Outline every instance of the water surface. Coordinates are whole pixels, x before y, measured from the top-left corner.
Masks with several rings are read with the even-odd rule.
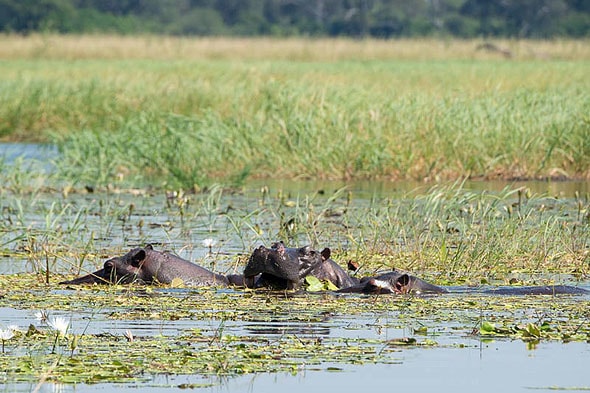
[[[387,353],[387,362],[363,365],[332,362],[302,366],[295,375],[284,373],[265,373],[223,378],[200,375],[155,375],[137,383],[58,385],[47,383],[40,387],[41,392],[92,392],[105,390],[167,392],[183,387],[205,392],[246,392],[359,391],[376,388],[391,391],[506,391],[590,390],[590,380],[586,371],[590,348],[587,342],[540,341],[536,346],[508,338],[484,339],[471,333],[482,318],[506,318],[535,323],[544,318],[543,311],[525,306],[507,310],[460,308],[464,294],[449,295],[458,305],[449,307],[444,318],[433,319],[426,305],[424,314],[409,320],[398,310],[383,310],[356,315],[338,314],[306,321],[291,312],[275,313],[260,308],[259,315],[222,321],[214,309],[206,317],[165,320],[125,317],[126,306],[70,312],[49,308],[50,315],[61,316],[70,321],[72,334],[106,334],[122,337],[128,329],[139,337],[163,336],[173,339],[193,329],[199,329],[207,336],[214,336],[221,326],[227,334],[248,337],[336,340],[341,339],[368,340]],[[291,245],[309,242],[343,249],[354,248],[354,243],[343,231],[349,231],[365,219],[349,213],[429,194],[434,185],[415,182],[298,182],[278,180],[250,181],[237,192],[213,191],[190,201],[163,193],[78,193],[67,196],[59,193],[21,194],[2,193],[2,229],[0,243],[5,251],[0,258],[0,274],[37,273],[49,265],[50,271],[65,274],[90,272],[100,267],[106,258],[149,242],[216,271],[238,273],[252,248],[288,236]],[[574,241],[587,242],[587,224],[576,210],[577,200],[590,192],[589,182],[466,182],[458,188],[463,192],[500,193],[521,188],[545,197],[538,202],[545,216],[535,224],[548,226],[552,219],[578,231]],[[5,165],[36,159],[48,164],[57,154],[51,147],[46,151],[35,145],[0,145],[0,154]],[[17,325],[24,329],[31,324],[40,326],[34,306],[8,308],[1,294],[10,293],[11,288],[0,288],[0,326]],[[325,211],[317,233],[291,233],[281,227],[290,217],[302,221],[320,211]],[[427,338],[437,341],[435,346],[393,347],[383,344],[392,339],[415,336],[416,328],[428,327]],[[0,389],[6,391],[32,391],[37,385],[20,383],[0,372]],[[155,310],[163,297],[191,298],[195,294],[187,290],[157,289],[152,302]],[[35,293],[39,300],[55,294],[81,298],[79,293],[53,285],[44,293]],[[54,248],[44,258],[28,251],[45,241]],[[518,206],[518,194],[514,192],[503,210],[498,208],[497,217],[505,217],[508,206]],[[241,291],[219,290],[216,296],[242,296]],[[566,300],[569,305],[589,301],[586,295]],[[568,318],[559,312],[561,303],[555,301],[555,318]],[[215,243],[210,249],[202,245],[205,239],[213,239]],[[590,328],[590,319],[579,325],[584,329]],[[403,238],[398,241],[402,249],[408,240]],[[559,281],[573,278],[559,276]],[[547,296],[547,304],[555,300]]]

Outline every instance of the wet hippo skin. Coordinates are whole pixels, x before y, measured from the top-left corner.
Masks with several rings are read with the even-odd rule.
[[[194,286],[226,286],[230,284],[230,279],[223,275],[215,273],[173,254],[154,250],[149,244],[142,248],[134,248],[125,255],[107,260],[104,264],[103,268],[93,273],[72,280],[60,282],[60,284],[123,284],[134,282],[148,284],[169,284],[175,279],[180,279],[185,285]],[[240,276],[231,275],[232,282],[239,282]]]

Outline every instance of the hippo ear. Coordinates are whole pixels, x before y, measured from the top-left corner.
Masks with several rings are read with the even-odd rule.
[[[147,244],[146,244],[144,248],[149,250],[153,250],[153,245],[149,243]]]
[[[280,247],[284,247],[285,245],[283,241],[277,241],[279,242],[275,242],[271,244],[271,248],[272,248],[276,249]]]
[[[324,248],[321,252],[321,253],[323,260],[328,260],[330,258],[331,254],[331,250],[328,248]]]
[[[141,263],[145,260],[146,256],[146,253],[144,249],[137,249],[135,253],[131,256],[131,265],[135,267],[139,267]]]
[[[285,246],[283,242],[284,241],[280,241],[272,244],[271,248],[277,250],[277,252],[282,253],[286,252],[285,251]]]
[[[406,293],[410,290],[408,286],[410,281],[410,277],[406,274],[403,274],[395,280],[395,291],[398,293]]]

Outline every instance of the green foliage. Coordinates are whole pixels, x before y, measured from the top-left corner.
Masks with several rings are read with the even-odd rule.
[[[586,113],[590,112],[590,95],[582,88],[584,67],[573,63],[513,64],[506,67],[492,63],[365,63],[313,64],[313,70],[306,64],[248,64],[243,66],[216,62],[209,64],[134,64],[135,74],[124,84],[108,79],[57,81],[13,81],[1,109],[5,133],[12,129],[52,129],[63,156],[58,168],[63,177],[101,186],[123,179],[129,185],[155,181],[159,184],[190,189],[224,179],[277,176],[342,179],[380,178],[430,180],[463,177],[584,177],[590,169]],[[555,75],[567,75],[570,81],[555,80],[548,86],[538,85],[534,75],[548,70]],[[502,89],[483,86],[491,75],[506,86]],[[128,63],[111,64],[123,74]],[[92,70],[95,65],[88,64],[73,72]],[[464,80],[458,79],[461,74],[473,75]],[[520,86],[509,87],[518,79]]]
[[[379,178],[429,180],[469,177],[567,178],[588,176],[590,169],[588,127],[590,99],[585,63],[573,61],[502,63],[491,61],[470,62],[374,61],[313,62],[251,61],[243,64],[226,61],[88,61],[73,62],[51,61],[12,61],[3,63],[0,102],[0,133],[7,136],[22,135],[34,140],[51,140],[58,144],[63,158],[57,162],[59,176],[75,183],[96,186],[112,184],[134,186],[148,181],[159,187],[199,188],[215,182],[240,184],[249,177],[271,177],[341,179],[374,179]]]
[[[504,1],[454,0],[442,0],[434,2],[411,2],[396,0],[361,1],[324,0],[315,2],[270,0],[242,0],[238,1],[216,0],[199,1],[177,0],[112,1],[78,0],[0,0],[0,31],[28,32],[33,31],[145,33],[195,35],[214,35],[225,34],[246,36],[257,35],[294,35],[372,37],[382,38],[445,35],[464,37],[495,36],[500,37],[523,37],[588,36],[590,29],[587,21],[590,16],[588,8],[575,1],[555,0]]]

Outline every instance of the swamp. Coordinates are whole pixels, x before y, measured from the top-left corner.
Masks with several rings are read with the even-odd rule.
[[[356,390],[368,386],[422,390],[442,387],[459,391],[590,390],[585,364],[590,354],[590,295],[504,296],[484,294],[482,289],[509,286],[566,284],[590,290],[590,87],[588,42],[498,42],[516,53],[511,60],[476,51],[477,42],[259,40],[30,36],[2,36],[0,50],[0,185],[0,389],[4,391],[89,392],[109,389],[160,392],[184,389],[207,392],[235,391]],[[107,259],[148,243],[222,274],[241,273],[253,249],[280,240],[291,246],[331,247],[333,259],[344,267],[352,261],[359,277],[399,268],[450,290],[449,294],[428,296],[334,294],[325,283],[309,281],[303,291],[271,291],[236,288],[190,288],[177,281],[169,285],[58,286],[58,282],[97,270]]]

